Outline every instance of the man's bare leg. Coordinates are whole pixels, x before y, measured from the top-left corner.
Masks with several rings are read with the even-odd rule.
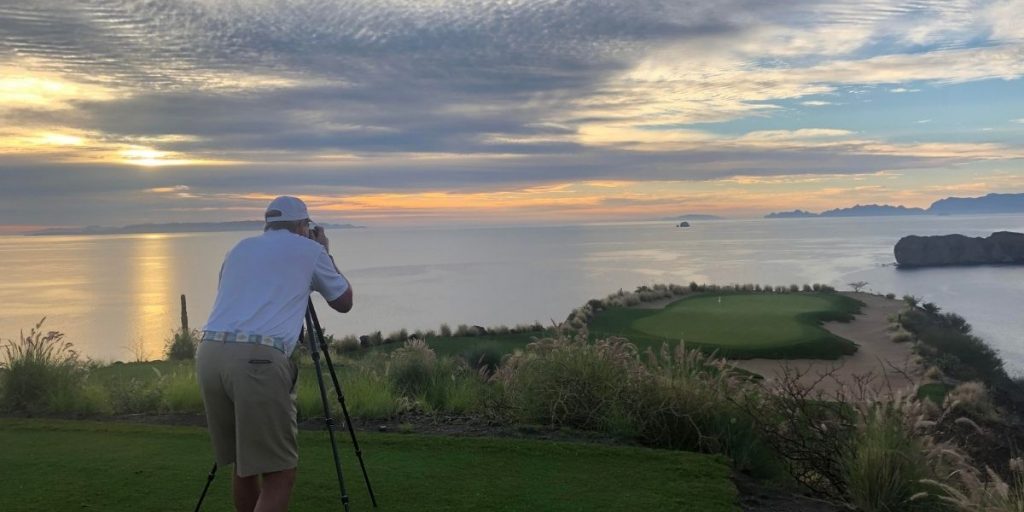
[[[261,493],[260,488],[259,475],[254,475],[246,477],[241,477],[233,472],[233,496],[236,512],[254,512]]]
[[[262,487],[255,510],[257,512],[286,512],[296,477],[297,467],[292,469],[263,474]]]

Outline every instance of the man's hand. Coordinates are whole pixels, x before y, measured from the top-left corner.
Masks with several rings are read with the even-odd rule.
[[[328,253],[330,252],[329,241],[322,226],[318,226],[312,230],[311,234],[311,238],[315,241],[319,243],[324,246]]]

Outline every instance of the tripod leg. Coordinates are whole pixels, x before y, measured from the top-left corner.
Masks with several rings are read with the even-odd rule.
[[[347,408],[346,401],[329,352],[329,348],[326,343],[323,332],[311,300],[310,301],[308,307],[309,316],[312,321],[312,324],[320,343],[320,347],[324,357],[326,365],[329,371],[343,414],[345,423],[347,427],[353,443],[354,450],[358,458],[367,488],[374,508],[378,506],[365,465],[361,450],[358,443]]]
[[[203,490],[194,510],[195,512],[199,512],[201,505],[214,478],[216,473],[217,467],[216,461],[212,467],[208,475],[208,478]]]
[[[312,327],[312,317],[307,310],[306,320],[309,325],[307,328],[308,342],[311,356],[313,360],[325,417],[325,423],[329,434],[336,471],[341,494],[342,503],[346,512],[349,512],[349,497],[345,487],[342,469],[338,453],[335,437],[334,424],[331,415],[321,368],[320,363],[320,354],[317,346],[314,340],[314,336]]]

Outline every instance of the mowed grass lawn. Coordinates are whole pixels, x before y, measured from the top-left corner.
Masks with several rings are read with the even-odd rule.
[[[664,342],[675,343],[683,339],[687,344],[728,357],[739,358],[763,357],[772,358],[810,358],[833,359],[855,352],[857,347],[853,342],[834,335],[823,328],[822,323],[828,321],[850,321],[863,305],[857,300],[835,293],[797,293],[779,294],[757,293],[725,293],[721,294],[705,294],[684,298],[661,309],[616,308],[600,312],[591,323],[591,332],[598,336],[614,335],[627,337],[640,346],[659,346]]]
[[[463,510],[558,511],[620,510],[735,511],[736,490],[729,477],[727,461],[717,456],[629,447],[514,439],[462,438],[392,434],[359,433],[359,439],[381,511]],[[193,509],[212,463],[206,430],[200,428],[32,419],[0,419],[0,483],[0,509],[7,512],[46,510],[180,511]],[[300,511],[342,510],[329,442],[325,431],[304,431],[300,433],[300,471],[290,510]],[[355,457],[346,433],[339,446],[353,510],[373,510]],[[231,510],[229,470],[221,468],[202,507],[209,511]]]

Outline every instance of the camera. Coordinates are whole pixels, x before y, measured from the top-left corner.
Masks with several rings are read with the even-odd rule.
[[[323,232],[323,227],[310,220],[308,228],[308,237],[315,240],[318,236],[318,232]]]

